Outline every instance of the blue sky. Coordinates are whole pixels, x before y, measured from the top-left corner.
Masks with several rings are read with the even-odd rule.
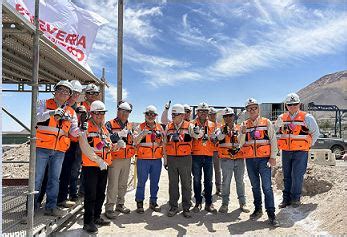
[[[338,71],[347,69],[347,0],[336,1],[318,0],[313,1],[275,0],[191,1],[137,1],[125,0],[123,94],[135,107],[130,119],[139,122],[143,120],[143,112],[146,106],[152,104],[161,112],[166,101],[170,100],[174,103],[198,104],[203,101],[213,105],[225,105],[242,106],[246,98],[253,97],[262,102],[281,102],[288,93],[297,91],[323,76]],[[73,0],[75,4],[105,17],[109,22],[98,33],[88,62],[96,75],[100,76],[102,67],[106,67],[106,77],[111,86],[107,91],[106,105],[109,110],[107,120],[115,116],[117,94],[116,90],[117,16],[117,0]],[[30,120],[30,94],[3,93],[3,105],[29,126]],[[21,130],[21,127],[3,114],[3,130]],[[42,94],[40,98],[51,96]]]

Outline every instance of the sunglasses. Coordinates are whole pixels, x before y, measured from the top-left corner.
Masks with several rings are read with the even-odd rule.
[[[130,110],[118,109],[118,111],[125,113],[131,113],[131,111]]]
[[[292,104],[287,104],[288,107],[295,106],[299,105],[299,103],[296,103]]]
[[[86,94],[91,95],[99,95],[101,93],[99,92],[86,92]]]
[[[200,113],[198,112],[203,113],[208,113],[210,111],[206,110],[199,110],[196,112]]]
[[[257,107],[250,107],[252,108],[247,108],[246,110],[247,112],[254,111],[255,111],[259,108]]]
[[[96,111],[92,112],[93,114],[98,115],[105,115],[106,111]]]
[[[153,116],[151,117],[157,116],[157,114],[152,112],[146,112],[148,113],[144,113],[148,116]]]
[[[175,117],[181,115],[180,113],[172,113],[172,117]]]
[[[233,114],[226,114],[228,115],[223,115],[223,117],[233,117],[235,115]]]
[[[62,88],[58,88],[54,91],[65,95],[70,95],[71,93],[71,91],[67,89]]]
[[[191,113],[191,111],[189,110],[185,110],[185,113]]]

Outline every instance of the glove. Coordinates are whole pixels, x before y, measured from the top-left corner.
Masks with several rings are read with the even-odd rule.
[[[217,137],[215,133],[212,133],[210,136],[211,141],[216,141],[217,139]]]
[[[118,135],[120,138],[124,138],[127,137],[128,133],[128,131],[125,127],[124,129],[119,132],[118,131]]]
[[[233,154],[231,155],[236,155],[240,150],[240,148],[239,147],[235,148],[229,149],[229,153]]]
[[[193,131],[195,134],[199,134],[200,132],[200,128],[197,126],[196,125],[193,129]]]
[[[77,112],[75,113],[87,113],[87,111],[85,107],[86,106],[78,106],[75,111]]]
[[[97,160],[99,161],[97,162],[99,166],[100,170],[106,170],[108,166],[106,162],[105,161],[100,159],[101,160]]]
[[[120,148],[126,148],[126,144],[121,138],[119,141],[118,139],[117,146]]]
[[[165,104],[164,108],[167,110],[170,108],[171,100]]]
[[[63,117],[65,112],[62,108],[56,108],[58,109],[54,110],[54,116]]]
[[[88,130],[88,122],[83,122],[80,127],[81,129],[81,130],[85,131]]]

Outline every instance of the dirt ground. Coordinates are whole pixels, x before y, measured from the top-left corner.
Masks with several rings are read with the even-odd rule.
[[[163,206],[161,213],[155,213],[147,209],[143,215],[135,213],[136,205],[134,200],[135,190],[129,190],[126,196],[126,205],[133,211],[127,215],[120,214],[117,219],[112,222],[111,226],[99,228],[99,236],[115,235],[120,236],[150,236],[154,234],[159,236],[208,235],[224,236],[228,234],[237,235],[270,235],[274,236],[281,235],[336,235],[347,234],[346,182],[347,162],[339,161],[336,166],[323,166],[309,163],[304,182],[302,204],[299,208],[276,209],[277,216],[281,224],[279,228],[273,229],[268,226],[266,214],[256,222],[249,219],[249,214],[239,212],[234,180],[232,181],[231,200],[228,214],[219,213],[215,215],[202,211],[189,219],[184,218],[181,213],[171,218],[166,216],[168,208],[168,173],[163,169],[159,186],[158,203]],[[273,184],[276,206],[280,203],[282,195],[283,180],[280,161],[277,166],[273,170]],[[89,236],[82,229],[83,221],[80,217],[76,222],[62,232],[54,234],[54,236]],[[5,152],[2,159],[23,160],[29,154],[27,145]],[[27,167],[15,165],[3,166],[3,176],[8,177],[18,177],[28,174]],[[253,210],[252,195],[249,179],[245,173],[246,192],[248,205]],[[214,204],[217,209],[221,206],[221,198],[214,195]],[[149,188],[148,184],[146,190],[146,196],[145,207],[148,207]]]

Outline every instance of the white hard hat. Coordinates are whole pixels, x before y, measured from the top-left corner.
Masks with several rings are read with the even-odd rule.
[[[217,109],[213,108],[215,107],[210,107],[209,112],[209,114],[216,114],[218,112]]]
[[[183,106],[185,111],[186,110],[192,111],[192,109],[188,104],[184,104]]]
[[[259,105],[257,101],[253,98],[249,98],[245,103],[245,107],[247,107],[251,105]]]
[[[93,112],[98,111],[102,111],[106,112],[107,111],[105,107],[105,104],[101,101],[97,100],[93,102],[92,102],[90,107],[90,111]]]
[[[179,104],[174,104],[176,105],[173,105],[171,113],[181,114],[185,114],[185,109],[183,105]]]
[[[131,113],[132,110],[130,104],[126,102],[121,103],[118,107],[118,109],[127,110],[125,111],[130,111]]]
[[[226,107],[227,108],[223,109],[222,114],[222,116],[229,115],[235,115],[234,110],[232,108]]]
[[[147,105],[145,112],[144,113],[152,112],[153,113],[157,114],[157,108],[155,106],[151,105],[149,105],[148,107]]]
[[[82,88],[83,90],[81,83],[77,80],[72,80],[71,83],[73,87],[73,91],[80,93],[82,93]]]
[[[94,84],[90,83],[92,84],[88,84],[85,89],[85,92],[100,92],[100,91],[99,87]]]
[[[199,104],[196,110],[198,111],[201,110],[209,110],[209,105],[207,103],[203,102]]]
[[[300,103],[300,99],[298,95],[295,93],[291,93],[287,95],[285,100],[285,104],[295,104]]]
[[[69,89],[70,89],[71,93],[73,91],[73,87],[71,83],[67,80],[63,80],[59,81],[55,86],[54,89],[55,89],[60,86],[63,86]]]

